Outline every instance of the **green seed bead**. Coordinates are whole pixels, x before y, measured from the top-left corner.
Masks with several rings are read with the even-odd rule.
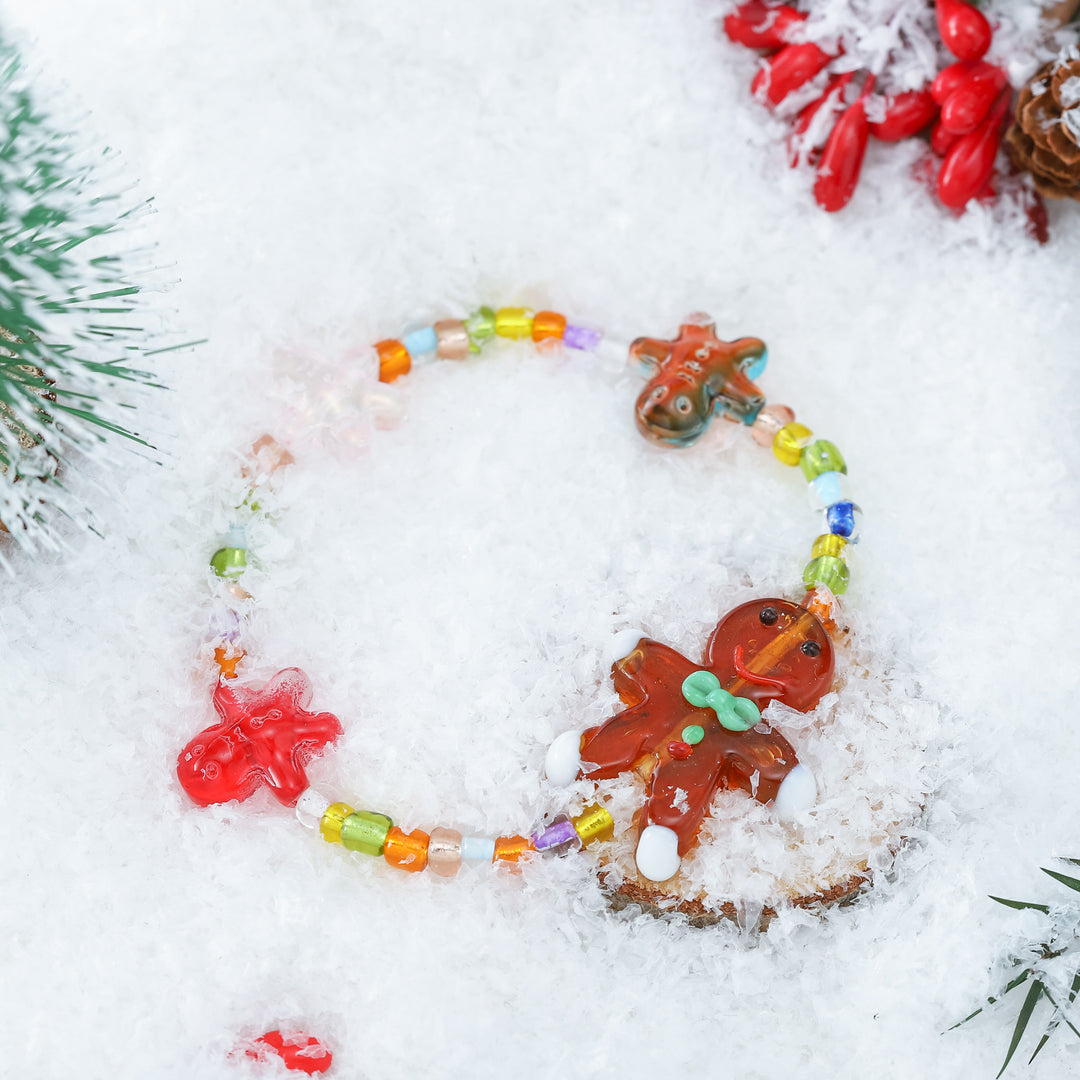
[[[361,852],[370,856],[381,856],[384,851],[388,832],[393,826],[392,820],[386,815],[369,811],[360,811],[349,814],[343,821],[340,827],[340,840],[347,849]]]
[[[844,559],[849,541],[844,537],[837,534],[827,533],[817,537],[812,546],[811,556],[814,560],[825,555]]]
[[[682,741],[690,745],[696,745],[704,739],[704,730],[702,726],[698,725],[689,725],[681,732]]]
[[[234,547],[224,547],[215,552],[210,559],[210,565],[219,577],[238,577],[243,573],[246,566],[246,549]]]
[[[775,435],[772,446],[774,455],[784,464],[794,466],[798,464],[803,449],[811,439],[813,434],[809,428],[797,422],[791,422],[780,428]]]
[[[803,581],[808,589],[813,589],[817,585],[825,585],[834,595],[841,595],[847,590],[850,578],[850,572],[845,562],[836,556],[823,555],[813,559],[806,567],[803,574]]]
[[[469,347],[471,352],[476,353],[480,352],[484,344],[495,336],[496,330],[496,315],[492,308],[483,306],[466,318],[465,327],[469,337]]]
[[[818,476],[827,472],[837,472],[847,474],[846,463],[842,455],[836,446],[828,440],[818,439],[812,444],[803,448],[800,455],[799,464],[807,481],[812,481]]]

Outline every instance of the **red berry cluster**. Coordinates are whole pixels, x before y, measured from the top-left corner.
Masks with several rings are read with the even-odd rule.
[[[868,70],[845,70],[842,48],[830,53],[810,41],[794,41],[808,15],[788,5],[747,0],[723,20],[724,31],[733,42],[770,52],[750,85],[755,97],[774,108],[822,72],[831,72],[822,94],[805,106],[795,117],[788,145],[792,166],[804,158],[816,165],[814,200],[827,211],[836,212],[848,204],[857,184],[869,136],[889,143],[915,135],[933,124],[930,140],[934,152],[945,157],[934,184],[938,198],[946,206],[959,211],[972,199],[988,194],[1004,120],[1012,94],[1005,71],[982,61],[992,42],[992,30],[986,18],[966,0],[935,0],[936,24],[943,44],[957,59],[924,88],[882,97],[867,108],[878,78]],[[855,102],[844,103],[848,85],[859,79]],[[817,144],[827,131],[823,148],[806,144],[815,133]]]

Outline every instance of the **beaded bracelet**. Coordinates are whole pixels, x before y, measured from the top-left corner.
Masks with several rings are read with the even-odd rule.
[[[801,579],[806,593],[799,603],[772,597],[743,604],[719,621],[700,665],[643,636],[611,670],[625,709],[596,728],[567,732],[551,743],[545,765],[548,780],[555,785],[613,777],[632,770],[646,781],[646,803],[640,812],[636,868],[646,881],[663,882],[677,874],[718,789],[740,789],[788,819],[816,800],[816,781],[789,743],[760,714],[774,700],[805,713],[833,686],[836,597],[849,587],[848,548],[856,540],[860,510],[846,494],[846,464],[835,444],[815,437],[784,405],[769,405],[754,381],[766,370],[767,350],[759,338],[720,341],[709,316],[689,315],[674,340],[638,338],[628,351],[649,377],[634,409],[642,435],[661,446],[685,447],[697,441],[716,415],[740,423],[784,465],[800,467],[809,484],[812,505],[824,514],[827,529],[815,539]],[[213,646],[218,675],[212,699],[221,721],[193,738],[179,755],[176,774],[191,800],[202,806],[248,798],[263,786],[326,840],[408,871],[454,876],[464,862],[515,863],[531,852],[561,854],[612,839],[615,819],[598,801],[572,817],[561,815],[523,834],[477,838],[446,827],[404,832],[385,814],[332,801],[308,785],[305,765],[343,732],[335,715],[306,711],[312,696],[310,680],[298,669],[285,669],[260,688],[233,685],[246,654],[241,644],[244,621],[236,603],[250,596],[240,583],[249,558],[242,526],[209,559],[225,608],[214,624]],[[596,349],[603,334],[554,312],[482,307],[463,320],[445,319],[396,339],[377,341],[380,381],[391,383],[423,356],[463,362],[495,338],[532,339],[540,348]],[[295,460],[289,450],[268,435],[256,440],[241,475],[249,487],[241,505],[249,514],[263,513],[261,500],[275,474]]]

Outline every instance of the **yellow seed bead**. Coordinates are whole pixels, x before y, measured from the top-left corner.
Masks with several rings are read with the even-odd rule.
[[[785,424],[776,434],[772,447],[775,456],[785,465],[794,466],[799,464],[802,449],[812,437],[812,431],[804,425],[797,422]]]
[[[823,556],[845,557],[845,550],[848,545],[848,540],[840,535],[828,533],[818,536],[813,543],[811,555],[813,559]]]
[[[575,829],[585,847],[594,842],[611,839],[614,832],[614,822],[611,814],[598,804],[592,804],[584,809],[581,814],[571,819]]]
[[[495,316],[495,332],[497,336],[515,339],[530,337],[532,332],[533,322],[533,312],[525,308],[511,308],[505,307],[497,310]]]
[[[320,823],[320,831],[324,839],[331,843],[341,843],[341,828],[345,819],[354,812],[353,808],[343,803],[338,802],[330,805],[324,813]]]

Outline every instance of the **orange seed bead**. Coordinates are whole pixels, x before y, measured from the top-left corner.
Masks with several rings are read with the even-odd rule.
[[[566,316],[550,311],[540,311],[534,317],[532,331],[532,338],[536,343],[546,339],[562,339],[567,322]]]
[[[214,651],[214,658],[220,670],[221,677],[225,679],[233,679],[237,678],[236,666],[246,657],[246,653],[241,647],[234,653],[224,647],[217,647]]]
[[[375,348],[379,356],[380,362],[379,380],[383,382],[392,382],[402,375],[406,374],[411,368],[411,358],[405,346],[399,341],[395,339],[386,339],[375,344]]]
[[[500,837],[496,839],[494,859],[517,863],[525,855],[535,850],[531,839],[518,835],[510,837]]]
[[[398,827],[392,827],[387,834],[385,842],[384,858],[391,865],[409,872],[418,872],[424,870],[427,864],[427,855],[429,835],[418,829],[406,834]]]

